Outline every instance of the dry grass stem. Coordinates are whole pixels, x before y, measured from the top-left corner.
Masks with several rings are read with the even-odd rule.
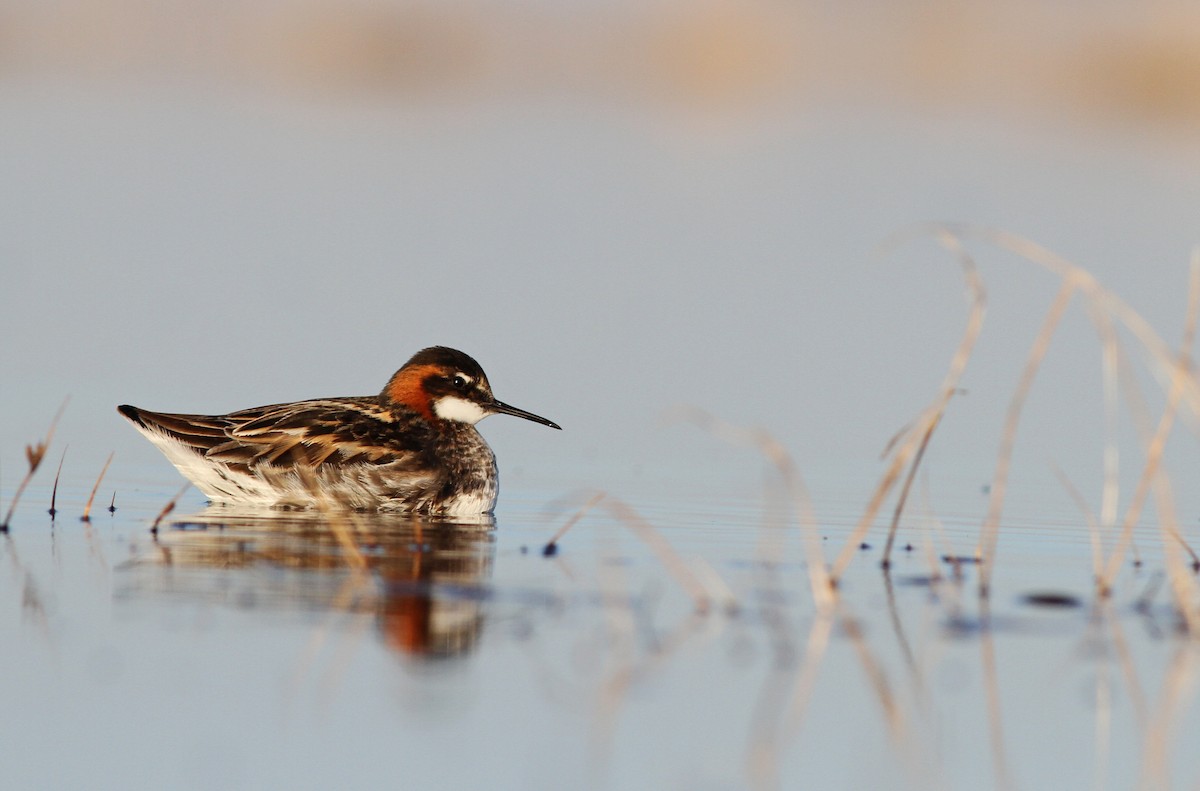
[[[90,512],[96,495],[103,479],[115,454],[115,450],[108,457],[95,483],[85,507],[83,514],[80,521],[86,522],[90,522]]]
[[[352,511],[336,511],[323,499],[315,498],[316,507],[323,517],[345,555],[347,564],[356,575],[364,575],[368,568],[368,563],[358,546],[353,533],[361,525]],[[304,484],[311,491],[319,491],[320,485],[311,469],[298,465],[296,471]]]
[[[923,434],[919,445],[899,494],[889,529],[881,562],[881,566],[885,569],[891,568],[891,556],[898,527],[914,478],[923,458],[931,437],[939,424],[944,413],[939,412]]]
[[[1064,277],[1070,275],[1084,296],[1096,306],[1120,322],[1142,345],[1152,365],[1151,370],[1163,385],[1163,391],[1169,391],[1176,365],[1176,355],[1171,348],[1142,316],[1116,295],[1099,284],[1095,277],[1085,270],[1032,241],[1008,232],[966,224],[940,224],[932,227],[933,232],[977,237],[1017,255],[1032,263]],[[1200,415],[1200,383],[1193,377],[1183,383],[1182,402],[1186,404],[1194,415]]]
[[[610,496],[605,499],[605,504],[617,519],[628,527],[649,547],[669,573],[691,598],[697,612],[703,614],[710,610],[711,602],[706,588],[687,564],[664,537],[647,522],[631,507],[619,499]]]
[[[1085,499],[1063,471],[1052,463],[1051,467],[1056,477],[1083,515],[1089,531],[1089,535],[1092,552],[1093,579],[1098,581],[1102,578],[1104,563],[1104,555],[1100,531],[1100,526]]]
[[[1091,302],[1086,302],[1085,307],[1097,330],[1102,348],[1102,388],[1104,403],[1105,448],[1103,457],[1104,473],[1099,524],[1105,532],[1111,531],[1115,525],[1119,504],[1119,466],[1120,456],[1117,441],[1119,411],[1121,354],[1119,341],[1110,317],[1098,309]]]
[[[601,491],[594,494],[572,515],[544,546],[542,552],[544,556],[550,556],[556,554],[558,543],[565,535],[578,521],[604,499],[605,493]]]
[[[946,550],[945,554],[952,556],[956,555],[945,533],[941,523],[932,507],[928,475],[924,474],[922,478],[921,497],[922,521],[924,528],[922,532],[922,538],[923,552],[929,571],[930,580],[934,583],[940,582],[942,578],[941,568],[933,541],[935,531]]]
[[[1200,635],[1200,609],[1197,605],[1197,583],[1181,558],[1179,550],[1183,548],[1191,557],[1191,569],[1200,571],[1200,559],[1186,542],[1179,531],[1170,479],[1161,463],[1161,456],[1170,428],[1169,424],[1162,432],[1163,440],[1157,447],[1158,457],[1155,461],[1154,489],[1169,582],[1178,608],[1192,636]],[[1172,373],[1171,387],[1166,410],[1174,414],[1181,382],[1196,381],[1192,371],[1191,352],[1194,342],[1197,319],[1200,314],[1200,251],[1193,255],[1189,284],[1187,316],[1176,369]]]
[[[1075,279],[1069,272],[1064,278],[1060,288],[1029,351],[1023,371],[1007,410],[990,493],[989,504],[976,552],[980,567],[979,591],[981,596],[988,595],[993,571],[996,547],[1017,429],[1026,399],[1055,332],[1077,289]]]
[[[709,593],[709,599],[715,601],[723,612],[729,615],[736,615],[740,610],[740,604],[736,596],[728,584],[708,561],[702,557],[697,556],[692,559],[691,567]]]
[[[60,419],[69,401],[68,397],[62,404],[52,420],[44,440],[26,446],[25,453],[29,469],[17,488],[4,519],[0,524],[0,534],[8,531],[12,518],[21,496],[40,465],[51,442]]]
[[[684,407],[679,410],[682,417],[708,433],[731,444],[755,448],[777,469],[786,489],[800,527],[812,593],[819,606],[827,606],[833,601],[833,587],[827,568],[810,495],[797,466],[785,447],[767,431],[739,428],[697,407]]]
[[[57,513],[56,502],[57,491],[62,469],[65,459],[66,452],[69,446],[63,450],[53,483],[51,503],[48,512],[53,520]]]
[[[971,303],[971,308],[963,335],[953,356],[937,396],[923,411],[903,440],[896,442],[891,463],[879,482],[865,511],[834,562],[831,571],[831,582],[836,585],[868,532],[893,485],[923,439],[939,422],[948,402],[958,390],[958,384],[969,360],[982,328],[986,312],[986,291],[974,263],[956,236],[948,231],[938,231],[936,235],[941,244],[956,255],[963,270]]]
[[[190,481],[184,483],[178,491],[164,506],[153,521],[150,529],[151,535],[157,535],[160,523],[175,509],[178,501],[182,496],[192,485]]]
[[[1194,382],[1190,359],[1197,317],[1200,307],[1200,260],[1194,260],[1191,274],[1187,320],[1183,339],[1162,416],[1146,450],[1146,461],[1116,545],[1098,585],[1100,594],[1106,596],[1110,594],[1117,574],[1148,494],[1153,485],[1162,529],[1169,577],[1177,602],[1193,630],[1200,630],[1200,616],[1191,600],[1195,585],[1177,558],[1178,546],[1182,545],[1192,555],[1193,563],[1200,563],[1195,554],[1183,539],[1178,530],[1169,481],[1161,467],[1162,456],[1181,400],[1189,382]]]
[[[1088,302],[1088,313],[1092,316],[1101,337],[1111,336],[1119,390],[1123,395],[1131,420],[1143,449],[1149,449],[1155,432],[1154,423],[1132,366],[1113,329],[1111,318],[1094,305]],[[1110,483],[1106,480],[1106,495],[1101,518],[1106,534],[1112,534],[1117,526],[1117,515],[1118,499],[1116,493],[1108,494]],[[1131,536],[1129,547],[1137,567],[1141,565],[1140,551],[1135,538]],[[1106,469],[1106,477],[1111,474],[1114,478],[1110,488],[1117,489],[1115,464],[1111,472]],[[1104,514],[1107,508],[1112,508],[1112,514]]]

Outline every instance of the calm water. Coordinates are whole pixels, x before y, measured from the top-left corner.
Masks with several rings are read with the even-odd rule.
[[[297,514],[241,514],[207,507],[193,490],[153,536],[149,525],[175,491],[167,471],[112,474],[119,510],[98,506],[90,525],[77,520],[89,487],[65,486],[56,523],[43,512],[50,496],[44,482],[27,492],[0,562],[0,693],[8,703],[0,732],[12,787],[68,788],[96,781],[120,788],[419,787],[564,788],[967,788],[1123,788],[1195,782],[1200,765],[1185,736],[1198,723],[1192,696],[1200,651],[1177,631],[1160,578],[1161,560],[1144,548],[1142,569],[1125,572],[1111,606],[1095,607],[1090,597],[1086,529],[1066,519],[1017,520],[1007,525],[990,612],[980,612],[972,565],[929,564],[923,549],[929,529],[908,526],[889,577],[878,568],[882,535],[872,536],[845,579],[836,611],[822,614],[814,607],[796,529],[752,491],[638,492],[630,503],[681,560],[686,572],[669,569],[632,528],[628,515],[597,505],[571,529],[552,558],[541,554],[548,537],[581,505],[582,495],[509,486],[493,528],[367,516],[329,521]],[[856,505],[818,501],[827,556],[842,548]],[[950,515],[938,546],[970,554],[976,526]],[[680,580],[693,574],[712,605],[702,612]],[[1022,598],[1031,592],[1077,598],[1037,608]]]
[[[927,4],[663,4],[598,3],[568,14],[554,5],[250,3],[156,9],[113,0],[58,3],[0,3],[0,180],[0,507],[7,509],[31,443],[70,394],[52,449],[0,546],[0,771],[5,787],[134,789],[412,787],[527,789],[1017,788],[1198,787],[1197,645],[1176,630],[1152,509],[1142,516],[1141,568],[1126,563],[1109,606],[1093,604],[1088,529],[1047,462],[1062,469],[1098,513],[1110,426],[1097,333],[1077,301],[1065,315],[1022,414],[989,611],[979,609],[977,567],[938,560],[973,553],[1009,399],[1059,281],[989,243],[968,242],[987,287],[988,324],[923,464],[929,496],[913,497],[890,576],[879,569],[885,517],[855,553],[832,612],[815,607],[799,532],[760,458],[671,419],[685,403],[773,433],[809,481],[826,559],[842,550],[880,472],[879,451],[934,395],[967,319],[958,261],[925,235],[880,256],[878,245],[914,224],[957,220],[1015,231],[1079,262],[1133,306],[1173,347],[1183,333],[1188,259],[1200,215],[1193,17],[1076,4],[1024,16],[980,4],[931,15]],[[120,402],[171,412],[216,412],[314,397],[375,393],[415,350],[436,343],[458,347],[480,360],[499,398],[560,422],[563,432],[496,417],[481,426],[500,459],[502,493],[494,529],[366,518],[339,521],[212,512],[190,491],[154,537],[149,527],[181,483],[162,457],[113,411]],[[1121,381],[1119,511],[1127,506],[1144,458],[1131,383],[1141,383],[1151,425],[1166,399],[1133,338],[1121,336],[1134,374]],[[1185,416],[1166,450],[1183,535],[1195,540],[1200,462]],[[540,548],[597,487],[628,503],[648,526],[602,504],[585,514],[550,558]],[[104,458],[116,452],[88,525],[78,519]],[[46,516],[54,467],[68,445],[57,523]]]

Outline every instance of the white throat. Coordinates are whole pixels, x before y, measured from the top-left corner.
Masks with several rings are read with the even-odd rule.
[[[440,419],[455,421],[473,425],[487,416],[487,412],[477,403],[453,396],[444,396],[434,401],[433,410]]]

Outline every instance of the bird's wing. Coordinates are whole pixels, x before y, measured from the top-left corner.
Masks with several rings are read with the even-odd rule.
[[[425,438],[411,430],[399,432],[395,416],[371,398],[337,398],[265,406],[217,416],[158,413],[133,408],[121,409],[134,422],[186,445],[210,459],[235,467],[254,467],[265,464],[280,466],[302,465],[315,468],[324,465],[385,465],[393,469],[422,468],[421,453]]]

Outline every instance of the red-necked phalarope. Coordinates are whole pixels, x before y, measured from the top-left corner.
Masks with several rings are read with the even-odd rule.
[[[557,423],[496,400],[483,370],[471,356],[447,347],[430,347],[419,352],[392,376],[379,396],[328,398],[259,407],[216,416],[155,413],[124,404],[117,409],[214,503],[288,507],[328,506],[452,516],[476,516],[492,512],[498,492],[495,456],[474,426],[490,414],[509,414],[559,429]]]

